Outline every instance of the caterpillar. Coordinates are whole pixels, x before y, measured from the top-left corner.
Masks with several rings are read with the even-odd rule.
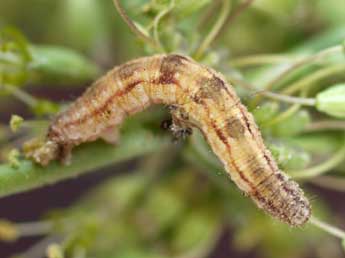
[[[84,142],[93,141],[100,138],[112,143],[117,142],[118,128],[126,117],[141,111],[153,104],[163,104],[171,106],[172,123],[171,129],[176,134],[187,131],[192,127],[198,128],[202,133],[213,151],[223,163],[225,169],[231,178],[244,194],[250,196],[257,206],[272,216],[292,226],[304,225],[309,219],[311,212],[311,207],[301,188],[279,169],[270,152],[265,146],[260,132],[251,114],[240,101],[234,90],[221,74],[205,66],[199,64],[190,58],[182,55],[170,54],[139,58],[114,68],[98,80],[80,97],[65,110],[55,117],[49,127],[45,141],[40,147],[34,148],[27,153],[27,157],[44,166],[52,160],[57,159],[67,162],[70,158],[72,148]]]

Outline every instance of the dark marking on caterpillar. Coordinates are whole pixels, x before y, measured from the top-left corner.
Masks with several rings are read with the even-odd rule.
[[[238,138],[244,137],[245,129],[244,125],[242,125],[242,122],[236,117],[231,117],[227,119],[225,123],[226,130],[229,136],[233,138],[240,139]]]

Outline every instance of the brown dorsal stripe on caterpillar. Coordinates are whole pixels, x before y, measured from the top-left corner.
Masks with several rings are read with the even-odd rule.
[[[297,184],[289,179],[278,167],[271,154],[265,146],[259,130],[252,116],[241,103],[234,90],[226,81],[222,75],[209,68],[199,64],[188,57],[171,54],[140,58],[114,68],[96,82],[65,111],[59,114],[52,122],[49,128],[45,144],[29,152],[28,156],[42,165],[46,165],[53,159],[67,160],[73,147],[87,141],[92,141],[98,138],[102,138],[110,142],[116,141],[116,134],[114,130],[118,127],[126,117],[143,110],[150,105],[163,103],[174,107],[171,111],[173,118],[174,125],[196,127],[200,129],[214,152],[222,162],[227,172],[235,183],[245,194],[250,196],[258,206],[273,216],[291,225],[303,225],[308,221],[311,211],[310,204]]]

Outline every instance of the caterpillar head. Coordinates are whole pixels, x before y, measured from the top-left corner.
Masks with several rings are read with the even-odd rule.
[[[56,159],[59,155],[59,147],[57,143],[53,141],[49,140],[44,140],[39,138],[35,138],[23,144],[23,151],[26,157],[43,166],[44,166],[48,165],[50,161]]]

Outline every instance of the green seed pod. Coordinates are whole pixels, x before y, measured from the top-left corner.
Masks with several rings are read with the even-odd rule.
[[[345,118],[345,84],[339,84],[331,87],[317,94],[316,99],[316,108],[320,111],[328,114],[335,117],[341,118]]]

